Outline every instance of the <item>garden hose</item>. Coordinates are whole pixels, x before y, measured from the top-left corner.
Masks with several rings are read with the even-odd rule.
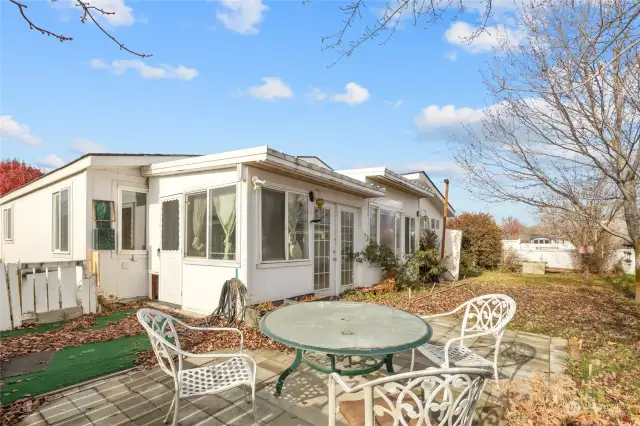
[[[241,281],[236,278],[232,278],[224,283],[221,292],[218,306],[214,312],[207,318],[207,325],[212,318],[226,318],[227,322],[227,327],[231,327],[233,325],[244,321],[244,318],[246,306],[247,289]]]

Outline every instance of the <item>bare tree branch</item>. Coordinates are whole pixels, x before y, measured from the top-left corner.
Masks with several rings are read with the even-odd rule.
[[[376,20],[372,26],[366,25],[362,34],[356,39],[349,42],[349,48],[338,50],[339,56],[327,67],[331,68],[343,59],[352,55],[354,51],[366,42],[376,37],[385,31],[389,31],[389,35],[380,45],[386,44],[394,35],[403,18],[405,12],[411,12],[414,27],[419,21],[423,21],[426,27],[434,24],[440,20],[445,13],[453,11],[454,18],[465,10],[464,0],[394,0],[395,4],[391,6],[387,3],[382,17]],[[347,33],[357,19],[362,19],[361,11],[365,6],[364,0],[356,0],[340,9],[347,15],[347,19],[343,21],[343,26],[336,33],[322,38],[322,50],[340,49],[344,41]],[[492,6],[492,0],[483,0],[485,8],[481,15],[480,26],[467,41],[472,42],[484,29],[491,14]]]
[[[115,14],[112,12],[106,12],[99,8],[92,6],[87,2],[86,3],[81,0],[76,0],[78,5],[84,10],[84,12],[81,18],[81,22],[85,23],[88,16],[98,28],[109,38],[120,47],[120,49],[128,52],[139,57],[144,58],[151,57],[153,54],[145,54],[136,52],[128,48],[120,42],[105,30],[97,21],[90,12],[90,8],[96,10],[103,14],[108,15]]]
[[[8,0],[17,6],[21,14],[24,19],[29,25],[30,29],[34,29],[38,31],[43,35],[52,36],[56,38],[62,42],[67,41],[71,41],[72,38],[57,34],[50,31],[42,28],[34,24],[27,16],[24,11],[28,6],[24,4],[20,3],[15,0]]]
[[[103,15],[114,15],[116,12],[110,12],[92,5],[88,2],[81,0],[77,0],[76,6],[77,6],[83,9],[83,13],[80,19],[82,23],[86,23],[87,19],[89,19],[110,39],[120,47],[120,49],[142,58],[150,57],[153,55],[149,54],[139,53],[128,48],[124,44],[120,42],[100,25],[98,21],[94,17],[91,12],[91,10],[97,11]],[[34,29],[40,32],[41,34],[56,37],[60,42],[73,40],[72,38],[57,34],[38,26],[31,21],[25,13],[25,10],[28,6],[15,0],[8,0],[17,6],[23,18],[29,25],[30,29]],[[50,1],[54,2],[57,0],[52,0]]]

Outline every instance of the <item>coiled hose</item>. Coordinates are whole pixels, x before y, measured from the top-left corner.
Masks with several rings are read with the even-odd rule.
[[[233,278],[226,281],[223,285],[217,309],[206,319],[207,326],[213,318],[225,318],[227,328],[244,321],[246,302],[247,290],[244,284],[238,278]]]

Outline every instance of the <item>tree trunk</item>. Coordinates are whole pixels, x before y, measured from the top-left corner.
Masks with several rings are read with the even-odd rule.
[[[620,186],[623,194],[623,204],[624,216],[630,241],[632,247],[634,247],[636,264],[635,277],[636,284],[635,301],[640,303],[640,245],[640,213],[638,212],[637,193],[637,183],[632,180]]]
[[[636,264],[635,273],[635,280],[636,284],[635,301],[640,304],[640,241],[637,241],[636,245],[635,246],[635,266]]]

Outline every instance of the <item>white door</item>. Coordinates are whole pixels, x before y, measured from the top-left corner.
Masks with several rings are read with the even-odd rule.
[[[313,231],[314,239],[314,291],[317,292],[333,293],[335,277],[336,249],[333,212],[334,212],[333,206],[325,204],[323,209],[318,209],[316,215],[321,221],[314,223]]]
[[[160,263],[160,267],[159,300],[178,305],[182,305],[182,273],[181,275],[182,261],[181,224],[181,198],[178,196],[161,198],[161,243],[159,251]]]
[[[341,288],[354,285],[355,281],[355,261],[352,255],[355,250],[355,228],[356,210],[346,207],[340,206],[338,215],[339,223],[338,244],[339,248],[338,255],[338,279]]]

